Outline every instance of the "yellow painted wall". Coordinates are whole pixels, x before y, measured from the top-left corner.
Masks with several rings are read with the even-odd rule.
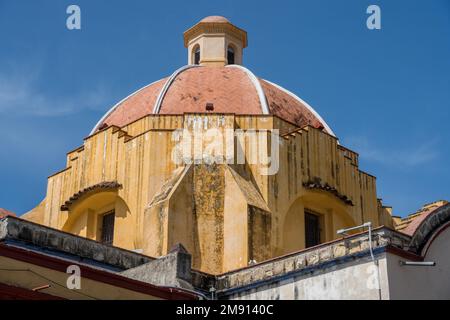
[[[193,255],[194,266],[207,272],[218,273],[245,266],[250,255],[264,259],[304,248],[304,209],[310,209],[324,215],[323,242],[337,238],[336,230],[370,221],[376,226],[389,223],[390,215],[377,201],[375,178],[359,170],[357,154],[339,145],[336,138],[309,126],[292,134],[295,126],[274,116],[243,116],[208,114],[150,115],[121,128],[111,127],[86,138],[83,145],[67,154],[67,168],[48,178],[47,196],[43,202],[23,218],[98,240],[98,217],[112,207],[116,212],[114,245],[133,250],[140,250],[151,256],[166,254],[172,245],[181,242]],[[278,174],[270,176],[261,175],[259,164],[245,164],[231,176],[226,164],[218,166],[212,171],[201,166],[192,168],[191,176],[182,173],[186,166],[172,162],[172,153],[177,142],[171,137],[174,129],[191,128],[196,123],[206,123],[205,128],[213,126],[219,130],[232,129],[278,129],[282,135],[280,147],[280,164]],[[117,190],[86,195],[79,200],[68,211],[61,211],[61,205],[79,191],[104,181],[116,181],[123,186]],[[336,190],[339,195],[347,197],[353,205],[347,204],[331,192],[306,188],[304,184],[317,179]],[[267,252],[249,252],[249,241],[269,241]],[[242,148],[248,157],[253,147],[247,140],[235,139],[233,149]],[[251,229],[248,217],[249,208],[256,206],[262,209]],[[254,238],[260,232],[261,228],[269,228],[266,238]]]
[[[223,270],[225,271],[240,268],[247,266],[249,260],[248,239],[248,205],[245,198],[231,174],[227,169],[226,175],[224,206],[224,249]]]

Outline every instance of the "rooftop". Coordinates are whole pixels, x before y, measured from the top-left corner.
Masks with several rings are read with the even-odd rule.
[[[409,235],[412,236],[426,218],[428,217],[439,208],[440,208],[448,204],[448,201],[440,200],[435,202],[425,205],[420,209],[416,212],[409,215],[400,220],[400,221],[396,226],[396,230]]]
[[[147,115],[157,114],[208,113],[206,112],[252,115],[273,114],[300,127],[308,125],[325,130],[328,133],[334,135],[331,129],[313,108],[293,93],[273,83],[256,77],[247,69],[240,66],[231,65],[223,67],[204,67],[200,66],[187,68],[176,72],[170,77],[159,80],[135,92],[112,107],[99,122],[92,132],[105,127],[114,125],[120,127],[124,126]],[[207,103],[212,104],[213,110],[206,110]]]
[[[3,208],[0,208],[0,218],[3,218],[9,216],[15,216],[17,215],[13,212]]]
[[[254,264],[244,268],[235,270],[215,276],[191,268],[191,256],[181,245],[177,246],[167,255],[157,259],[119,248],[104,245],[95,241],[80,237],[13,217],[0,218],[0,251],[9,255],[8,250],[28,252],[20,258],[25,260],[33,256],[45,257],[71,264],[76,264],[102,273],[105,281],[109,281],[108,276],[137,285],[136,290],[148,290],[139,286],[150,285],[152,290],[157,289],[159,285],[174,288],[173,294],[193,298],[208,295],[211,286],[215,287],[219,298],[225,298],[236,293],[282,281],[288,277],[305,276],[355,262],[370,260],[370,240],[375,256],[391,253],[413,261],[422,261],[421,248],[439,228],[450,220],[450,207],[448,203],[433,211],[435,216],[425,220],[428,226],[417,231],[412,236],[384,227],[380,227],[372,230],[372,239],[369,239],[367,231],[337,239],[333,241]]]

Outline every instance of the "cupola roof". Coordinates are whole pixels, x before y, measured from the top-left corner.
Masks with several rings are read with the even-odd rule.
[[[205,18],[184,33],[185,42],[189,44],[190,50],[203,46],[207,49],[200,48],[200,54],[205,53],[206,57],[200,57],[200,64],[191,63],[175,71],[168,77],[156,81],[136,91],[112,107],[100,120],[91,132],[93,133],[102,128],[113,125],[121,127],[147,115],[155,114],[212,113],[230,113],[238,115],[274,115],[298,126],[303,127],[308,125],[322,129],[329,134],[334,135],[331,129],[314,109],[296,95],[280,86],[256,76],[249,70],[241,65],[242,57],[242,48],[246,46],[247,40],[247,33],[233,25],[228,19],[220,16],[210,16]],[[237,62],[225,64],[223,58],[217,57],[223,50],[232,45],[235,50]],[[208,51],[212,46],[214,50]]]

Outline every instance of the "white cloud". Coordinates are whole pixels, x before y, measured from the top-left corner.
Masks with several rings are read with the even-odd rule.
[[[88,109],[107,109],[106,104],[108,100],[107,90],[103,87],[99,85],[91,90],[80,93],[76,92],[71,96],[62,97],[48,93],[39,91],[38,86],[40,80],[40,72],[35,70],[25,70],[10,72],[2,72],[0,69],[0,114],[4,113],[21,115],[44,116],[42,117],[58,116],[76,113]]]
[[[437,139],[436,138],[423,142],[414,141],[404,145],[390,149],[377,146],[372,143],[365,137],[352,137],[345,140],[345,143],[354,150],[359,153],[361,159],[382,164],[383,165],[393,167],[416,167],[433,161],[438,158],[439,154]]]

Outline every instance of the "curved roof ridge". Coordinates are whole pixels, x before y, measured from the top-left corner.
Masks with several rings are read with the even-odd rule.
[[[205,102],[217,101],[217,112],[227,112],[232,111],[242,115],[246,113],[268,115],[273,113],[279,115],[281,118],[301,126],[309,124],[314,125],[319,121],[325,132],[335,136],[335,134],[318,113],[308,104],[296,95],[273,82],[257,77],[248,68],[238,65],[230,65],[218,67],[204,67],[197,65],[185,65],[174,72],[168,77],[153,82],[143,87],[120,101],[104,114],[89,134],[93,134],[104,124],[121,127],[145,115],[152,114],[179,114],[186,111],[199,112]]]
[[[262,112],[264,114],[270,114],[270,112],[267,101],[265,93],[257,77],[248,69],[240,65],[230,64],[232,65],[228,65],[225,67],[232,67],[240,69],[245,72],[254,86],[259,98]]]
[[[337,137],[336,136],[333,131],[328,125],[325,121],[317,112],[314,108],[313,108],[307,103],[295,94],[288,90],[270,81],[261,78],[261,79],[270,84],[274,86],[278,89],[289,95],[293,98],[295,99],[305,106],[318,120],[322,123],[328,133],[335,137]]]
[[[437,235],[442,227],[447,227],[450,223],[450,203],[446,203],[436,208],[431,208],[429,212],[425,212],[413,221],[414,225],[407,232],[401,231],[411,236],[412,238],[410,243],[410,247],[414,248],[420,252],[425,255],[430,240],[433,241],[433,235]]]
[[[155,102],[153,109],[153,114],[158,114],[161,108],[161,105],[164,98],[167,92],[171,85],[178,75],[182,73],[182,72],[191,68],[197,67],[201,67],[198,65],[192,64],[190,65],[186,65],[178,69],[174,72],[172,74],[167,80],[160,92]]]
[[[162,80],[163,79],[159,79],[135,91],[118,102],[105,113],[102,117],[96,124],[91,131],[89,135],[90,135],[94,134],[108,116],[112,113],[125,101],[138,93]]]

